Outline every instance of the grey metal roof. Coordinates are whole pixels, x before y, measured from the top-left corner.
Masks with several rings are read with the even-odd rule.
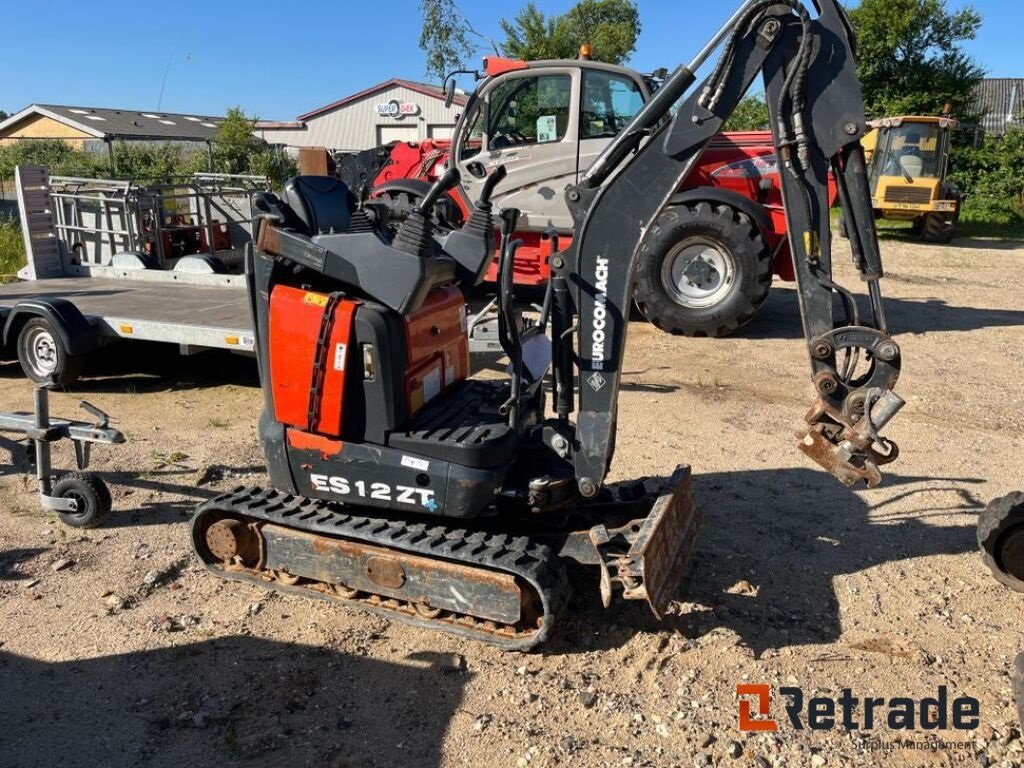
[[[187,141],[205,141],[215,139],[219,125],[223,118],[192,114],[180,114],[163,112],[45,104],[33,104],[0,123],[0,134],[33,114],[44,115],[99,138],[108,136],[127,139],[157,139]]]
[[[974,89],[974,109],[983,114],[980,124],[987,134],[1003,135],[1009,125],[1024,125],[1024,78],[984,78]]]

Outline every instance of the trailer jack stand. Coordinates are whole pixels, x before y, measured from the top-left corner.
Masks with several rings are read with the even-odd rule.
[[[120,431],[110,427],[108,414],[83,400],[80,406],[95,418],[93,422],[73,421],[51,417],[49,409],[49,390],[52,384],[36,384],[33,413],[0,413],[0,431],[24,435],[32,443],[40,503],[43,509],[57,513],[62,522],[75,527],[87,528],[99,526],[111,511],[111,495],[104,481],[96,474],[83,471],[89,466],[92,443],[120,444],[125,442],[125,437]],[[75,448],[77,470],[55,479],[52,468],[52,444],[66,439],[72,441]]]

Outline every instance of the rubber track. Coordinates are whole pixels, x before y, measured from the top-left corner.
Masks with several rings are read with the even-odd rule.
[[[563,565],[553,550],[524,536],[449,528],[437,525],[353,514],[360,508],[284,494],[276,490],[257,487],[239,487],[233,491],[205,502],[197,508],[191,527],[194,550],[207,568],[223,578],[245,581],[281,591],[347,603],[395,620],[489,643],[510,650],[526,650],[548,639],[570,596],[569,584]],[[432,619],[357,600],[347,600],[300,587],[282,587],[244,572],[235,572],[203,559],[197,540],[200,521],[213,512],[225,512],[256,521],[262,521],[340,539],[352,540],[432,558],[442,559],[513,574],[536,591],[543,605],[543,621],[535,628],[517,629],[515,634],[494,633],[485,628],[480,620],[471,623],[458,618]]]

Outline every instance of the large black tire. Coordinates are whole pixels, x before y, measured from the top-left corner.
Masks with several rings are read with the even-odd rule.
[[[920,231],[920,236],[924,242],[940,244],[945,244],[951,242],[957,233],[959,213],[928,213],[923,216]]]
[[[19,363],[27,378],[36,383],[55,383],[59,385],[67,385],[77,380],[81,372],[85,358],[81,355],[72,355],[68,350],[50,321],[42,317],[32,317],[24,324],[18,334],[16,346]]]
[[[691,336],[724,337],[750,322],[767,297],[773,276],[771,253],[759,228],[748,215],[726,205],[700,202],[667,208],[661,215],[643,242],[636,274],[634,294],[637,305],[644,317],[664,331]]]
[[[1024,592],[1024,492],[1015,492],[991,502],[981,514],[977,524],[977,539],[984,561],[999,582],[1015,591]]]
[[[71,472],[60,478],[55,485],[52,492],[53,496],[64,499],[71,498],[77,502],[79,509],[75,512],[58,512],[58,517],[67,525],[78,528],[93,528],[102,524],[112,509],[112,499],[109,490],[103,480],[95,474],[87,472]]]

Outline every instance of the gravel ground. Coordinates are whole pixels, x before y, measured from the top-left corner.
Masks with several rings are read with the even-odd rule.
[[[1007,679],[1013,656],[1024,647],[1021,599],[992,580],[975,550],[974,523],[985,502],[1024,486],[1024,352],[1019,279],[1024,244],[976,240],[941,247],[886,240],[888,317],[905,351],[905,371],[899,390],[909,402],[889,433],[904,449],[882,488],[848,491],[795,451],[792,433],[811,400],[794,292],[779,286],[756,322],[734,339],[677,339],[639,322],[631,327],[613,479],[666,474],[680,461],[695,467],[694,489],[706,517],[690,577],[662,624],[634,604],[601,609],[595,584],[577,578],[577,595],[554,640],[532,654],[510,654],[322,603],[222,582],[202,571],[190,554],[186,525],[195,503],[235,484],[265,482],[255,425],[261,398],[252,361],[214,355],[168,360],[143,347],[108,351],[71,393],[54,396],[54,411],[69,416],[82,396],[114,413],[130,444],[97,451],[95,468],[108,474],[116,510],[104,527],[84,533],[66,528],[38,510],[19,445],[0,437],[0,646],[0,766],[464,766],[662,766],[1019,765],[1024,754]],[[867,750],[861,732],[794,730],[774,700],[778,732],[754,735],[738,731],[736,687],[743,682],[802,687],[806,696],[927,697],[947,685],[950,699],[969,694],[982,702],[978,730],[931,732],[964,745],[952,750]],[[29,408],[32,393],[12,363],[0,368],[4,409]],[[900,734],[881,727],[866,735],[885,743],[901,736],[926,745],[924,732]],[[61,448],[59,466],[70,466],[70,448]]]

